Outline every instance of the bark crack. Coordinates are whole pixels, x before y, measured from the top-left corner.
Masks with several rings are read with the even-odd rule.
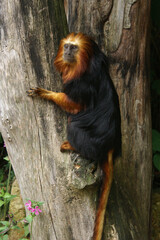
[[[56,233],[54,226],[54,221],[52,217],[50,205],[49,207],[49,204],[47,200],[48,210],[49,208],[49,214],[51,219],[53,230],[55,234],[56,239],[58,239]]]

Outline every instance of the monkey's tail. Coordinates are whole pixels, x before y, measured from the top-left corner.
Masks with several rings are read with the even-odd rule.
[[[96,216],[95,225],[94,229],[93,240],[101,240],[103,231],[104,220],[106,208],[110,191],[113,177],[113,150],[112,150],[108,152],[108,161],[104,162],[102,168],[104,174],[102,186],[101,195],[100,195],[98,208]]]

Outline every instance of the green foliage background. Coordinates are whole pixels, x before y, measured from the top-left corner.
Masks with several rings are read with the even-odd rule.
[[[153,129],[152,134],[153,158],[154,172],[154,183],[159,185],[160,183],[160,11],[159,13],[160,7],[160,0],[152,0],[151,5],[151,47],[150,52],[151,74],[151,95],[152,117],[152,125]]]

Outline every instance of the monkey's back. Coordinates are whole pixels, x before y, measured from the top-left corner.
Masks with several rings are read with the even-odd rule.
[[[90,159],[102,161],[102,160],[106,160],[108,151],[114,148],[114,154],[116,155],[120,152],[121,144],[120,114],[118,97],[111,79],[108,73],[108,69],[107,60],[105,56],[99,49],[97,45],[94,46],[94,54],[91,60],[90,65],[88,71],[83,74],[80,78],[71,80],[64,85],[64,91],[68,96],[72,100],[83,105],[85,110],[74,115],[69,114],[68,135],[68,140],[73,147],[84,157]]]

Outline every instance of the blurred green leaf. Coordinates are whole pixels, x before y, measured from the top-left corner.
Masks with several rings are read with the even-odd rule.
[[[10,161],[8,156],[7,156],[3,158],[4,160],[9,161]]]
[[[160,170],[160,153],[156,153],[153,157],[153,161],[154,165],[159,172]]]
[[[9,237],[6,233],[5,235],[0,237],[0,240],[8,240],[8,236]]]
[[[8,237],[8,235],[4,235],[3,238],[3,240],[8,240],[9,235]]]
[[[154,154],[156,152],[160,152],[160,133],[156,130],[152,130],[152,147]]]
[[[6,228],[6,226],[2,226],[4,227],[0,227],[0,236],[2,234],[1,231],[4,231]]]
[[[29,240],[26,238],[21,238],[18,240]]]
[[[7,192],[6,192],[3,197],[5,199],[9,202],[10,201],[14,198],[18,196],[16,195],[12,195]]]
[[[4,201],[0,200],[0,207],[4,205]]]
[[[0,221],[1,224],[7,227],[11,226],[10,225],[9,221]]]
[[[26,219],[30,224],[33,220],[33,217],[30,215],[29,214],[26,218]]]
[[[4,235],[0,233],[1,237],[0,235],[0,240],[8,240],[8,237],[10,237],[6,234]],[[3,235],[3,236],[2,237],[2,235]]]
[[[0,197],[3,197],[4,195],[4,189],[1,189],[0,192]]]
[[[24,234],[26,238],[30,232],[29,229],[29,225],[28,224],[24,226],[24,229],[25,233]]]
[[[3,197],[4,198],[6,199],[11,197],[11,194],[7,193],[9,192],[6,192]]]

